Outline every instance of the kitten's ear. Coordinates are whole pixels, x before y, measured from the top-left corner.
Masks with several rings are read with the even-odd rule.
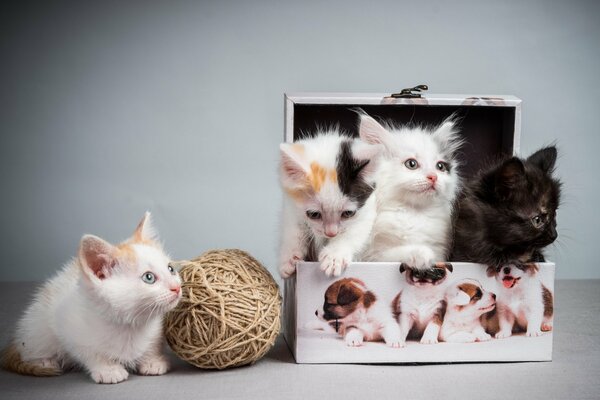
[[[150,212],[146,211],[142,219],[137,226],[133,234],[132,238],[134,242],[156,242],[159,240],[157,232],[153,224]]]
[[[117,263],[117,251],[116,247],[96,236],[92,235],[84,235],[80,242],[78,258],[84,271],[87,275],[91,274],[100,279],[105,279],[110,273],[112,269]]]
[[[359,134],[361,139],[367,143],[372,144],[380,144],[384,146],[388,147],[392,139],[392,134],[380,124],[372,117],[366,114],[360,114],[360,119]]]
[[[357,177],[361,172],[364,177],[372,177],[378,169],[380,162],[380,156],[384,150],[384,146],[380,144],[369,144],[359,140],[355,140],[352,149],[352,157],[359,161],[355,172]]]
[[[464,141],[460,136],[457,127],[458,121],[457,117],[453,114],[445,120],[437,127],[433,133],[433,137],[440,147],[443,152],[450,156],[456,153],[462,145]]]
[[[280,146],[281,159],[280,166],[282,176],[281,177],[285,186],[295,186],[304,182],[308,176],[309,170],[302,159],[301,152],[304,151],[303,146],[298,144],[282,143]]]
[[[550,146],[539,150],[527,158],[527,161],[539,167],[545,173],[550,173],[553,171],[557,157],[557,150],[555,146]]]
[[[505,161],[498,170],[496,174],[496,182],[497,188],[501,191],[513,189],[519,185],[523,181],[524,173],[525,173],[524,166],[522,162],[518,157],[512,157]]]

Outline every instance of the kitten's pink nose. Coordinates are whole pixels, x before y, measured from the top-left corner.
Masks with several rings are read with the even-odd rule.
[[[437,180],[437,175],[435,174],[431,174],[427,175],[427,178],[430,183],[435,184]]]
[[[337,226],[326,226],[325,229],[325,235],[330,238],[335,237],[338,233],[338,231]]]
[[[178,295],[181,289],[181,287],[179,286],[174,286],[176,287],[171,287],[170,290],[171,291]]]

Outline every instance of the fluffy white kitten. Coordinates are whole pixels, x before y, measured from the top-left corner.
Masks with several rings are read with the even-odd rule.
[[[370,116],[362,113],[360,124],[360,138],[369,143],[383,145],[385,150],[376,182],[377,216],[372,232],[370,244],[364,258],[369,261],[394,261],[403,262],[414,268],[421,269],[428,269],[436,262],[446,260],[451,238],[451,217],[453,205],[459,188],[459,179],[455,154],[462,144],[455,127],[455,120],[451,117],[436,128],[383,126]]]
[[[320,261],[322,270],[328,275],[340,275],[344,268],[363,250],[368,239],[375,216],[375,201],[372,195],[374,188],[374,176],[377,166],[377,159],[382,147],[370,145],[340,134],[336,129],[325,132],[319,132],[315,137],[281,145],[281,183],[285,193],[282,223],[282,239],[280,251],[280,273],[285,279],[295,272],[296,264],[299,260]]]
[[[93,235],[86,235],[81,238],[78,257],[66,265],[58,274],[43,285],[19,322],[13,342],[4,352],[4,368],[23,374],[41,376],[60,375],[66,368],[77,366],[85,368],[96,383],[117,383],[127,379],[129,368],[143,375],[161,375],[168,371],[168,363],[161,351],[163,341],[162,322],[165,313],[175,307],[181,296],[181,282],[179,276],[169,264],[169,259],[162,249],[150,220],[150,214],[146,213],[131,238],[118,245],[113,245]]]

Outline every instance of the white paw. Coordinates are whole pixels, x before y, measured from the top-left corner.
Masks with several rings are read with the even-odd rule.
[[[321,251],[319,256],[320,266],[321,270],[324,271],[327,276],[340,276],[343,271],[348,265],[351,261],[351,256],[345,253],[341,253],[331,252],[325,249]]]
[[[409,259],[407,263],[412,267],[422,270],[431,268],[432,266],[437,260],[435,260],[435,255],[433,251],[427,247],[418,247],[414,249],[410,252]]]
[[[364,338],[361,332],[357,330],[352,330],[346,334],[345,339],[347,346],[356,347],[362,346],[364,341]]]
[[[435,337],[429,337],[424,335],[421,339],[420,342],[422,344],[436,344],[438,343],[438,339]]]
[[[537,337],[542,335],[542,331],[538,329],[539,330],[527,330],[526,335],[528,337]]]
[[[392,333],[388,333],[388,334],[384,336],[384,340],[387,346],[393,348],[398,348],[405,347],[405,344],[406,345],[404,341],[401,337],[400,332],[396,332]]]
[[[96,369],[91,371],[91,376],[93,380],[97,383],[108,384],[112,384],[122,382],[128,378],[128,372],[123,366],[119,365],[112,365]]]
[[[138,364],[137,372],[141,375],[162,375],[166,373],[169,369],[169,365],[168,361],[162,358],[155,358],[157,359],[144,360]]]
[[[294,274],[296,270],[296,264],[302,260],[302,254],[296,250],[287,260],[282,263],[279,269],[281,277],[285,279],[288,278]]]
[[[388,347],[395,348],[402,348],[406,347],[406,342],[404,341],[399,340],[395,341],[391,341],[385,343]]]
[[[499,332],[495,334],[495,338],[498,339],[503,339],[512,336],[512,331],[508,330],[502,330],[504,331],[499,331]]]

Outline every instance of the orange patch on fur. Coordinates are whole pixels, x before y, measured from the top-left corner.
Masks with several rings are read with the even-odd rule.
[[[129,243],[123,243],[116,246],[116,247],[118,251],[117,257],[122,260],[124,260],[129,263],[134,263],[137,259],[135,251]]]
[[[320,165],[316,162],[311,162],[310,167],[311,171],[308,177],[309,182],[314,191],[319,192],[323,185],[328,178],[333,182],[337,182],[337,174],[335,170],[328,170]]]
[[[329,173],[329,177],[332,182],[337,183],[337,172],[334,170],[330,170]]]

